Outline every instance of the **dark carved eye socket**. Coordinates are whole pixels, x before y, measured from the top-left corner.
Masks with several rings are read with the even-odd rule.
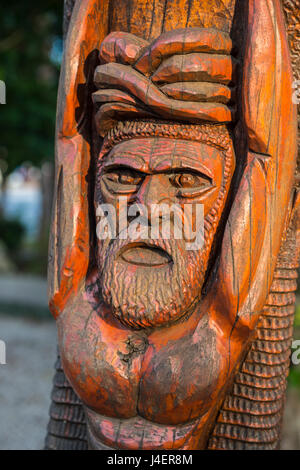
[[[137,185],[141,182],[142,178],[133,174],[129,172],[125,172],[119,175],[119,180],[121,184],[132,185]]]
[[[146,175],[128,167],[120,167],[116,168],[112,168],[108,170],[103,174],[103,178],[102,180],[107,190],[113,194],[133,194],[137,192]],[[212,180],[208,176],[189,171],[178,171],[172,174],[169,174],[169,180],[171,185],[177,189],[176,197],[191,198],[201,196],[213,187]]]
[[[183,189],[208,187],[206,186],[210,185],[210,183],[209,179],[200,176],[195,174],[186,172],[187,173],[179,173],[171,176],[170,179],[171,182],[175,187]]]
[[[107,179],[121,185],[125,185],[129,186],[131,185],[135,185],[135,186],[140,184],[142,180],[142,178],[138,173],[133,171],[129,169],[127,170],[117,170],[111,171],[106,174]]]
[[[109,192],[113,194],[122,194],[127,195],[135,193],[138,189],[143,180],[143,175],[137,171],[133,170],[129,168],[112,168],[103,174],[102,181],[104,185]]]
[[[178,174],[174,176],[171,179],[171,183],[172,181],[173,185],[179,188],[189,188],[194,187],[196,183],[196,179],[195,175],[194,175],[186,173],[184,174]]]

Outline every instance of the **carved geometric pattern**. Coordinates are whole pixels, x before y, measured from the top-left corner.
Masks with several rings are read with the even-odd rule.
[[[77,396],[68,382],[62,369],[60,358],[58,357],[55,367],[56,371],[53,383],[53,388],[51,397],[52,401],[50,409],[50,419],[48,427],[48,432],[45,445],[45,450],[87,450],[87,442],[85,416],[81,401]]]
[[[300,80],[300,0],[282,0],[283,8],[285,13],[286,19],[288,36],[291,53],[292,64],[295,80]],[[298,152],[297,173],[296,177],[297,181],[297,186],[300,186],[300,131],[298,135]],[[300,130],[300,104],[298,104],[298,126],[299,132]]]
[[[242,449],[246,450],[257,449],[271,450],[279,447],[283,411],[285,402],[286,382],[289,371],[296,297],[298,260],[295,233],[291,226],[288,230],[287,236],[281,247],[271,288],[256,331],[256,337],[251,346],[250,350],[235,379],[231,392],[226,398],[218,417],[217,422],[209,440],[208,448],[214,450],[220,449],[235,450]]]

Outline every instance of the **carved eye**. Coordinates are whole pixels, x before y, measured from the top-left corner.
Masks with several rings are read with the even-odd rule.
[[[131,193],[136,191],[138,186],[142,183],[143,177],[137,172],[133,170],[129,169],[118,169],[114,170],[111,170],[104,174],[104,180],[109,190],[114,193]]]
[[[130,185],[138,185],[141,181],[143,179],[132,172],[128,171],[126,172],[124,172],[119,175],[119,181],[121,184]]]
[[[190,188],[196,186],[198,177],[192,174],[188,173],[183,173],[185,174],[178,174],[174,175],[171,179],[171,181],[176,187],[181,188]]]
[[[212,187],[212,183],[211,179],[205,176],[198,175],[194,173],[186,172],[182,173],[179,173],[171,175],[170,180],[171,184],[180,190],[177,195],[181,197],[195,197],[202,194]]]

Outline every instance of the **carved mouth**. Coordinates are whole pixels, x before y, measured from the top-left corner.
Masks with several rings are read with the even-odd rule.
[[[166,251],[159,247],[140,242],[128,245],[122,250],[119,256],[122,260],[130,264],[139,266],[150,267],[162,267],[171,263],[172,263],[172,259]]]

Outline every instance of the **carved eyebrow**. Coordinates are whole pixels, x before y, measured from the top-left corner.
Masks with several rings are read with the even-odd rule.
[[[137,171],[138,172],[147,173],[147,169],[148,167],[147,163],[144,159],[138,158],[124,154],[125,155],[120,155],[109,157],[102,163],[102,168],[106,170],[113,168],[125,168]]]
[[[158,154],[156,147],[154,152],[145,151],[145,155],[134,153],[132,150],[128,151],[124,149],[124,152],[120,152],[120,149],[116,152],[109,153],[102,164],[102,168],[114,167],[112,166],[127,167],[146,174],[170,171],[168,170],[174,171],[175,169],[193,171],[204,174],[213,179],[214,176],[212,171],[199,157],[199,153],[195,151],[188,155],[175,155],[167,149],[160,149]],[[176,144],[179,151],[179,143]],[[186,151],[188,149],[182,149]]]
[[[165,171],[162,172],[165,173],[176,173],[178,174],[183,173],[187,173],[202,177],[206,179],[212,183],[213,179],[207,173],[202,171],[198,169],[194,169],[182,167],[174,167],[169,170]]]
[[[213,176],[210,170],[203,164],[196,161],[194,165],[192,161],[186,162],[181,162],[180,165],[168,162],[161,161],[156,164],[158,165],[153,165],[152,172],[155,173],[165,172],[163,173],[187,172],[195,174],[199,176],[204,176],[212,180]]]
[[[108,172],[114,170],[119,170],[124,171],[128,170],[133,171],[137,173],[144,174],[144,175],[151,174],[151,171],[147,171],[144,169],[142,169],[138,166],[130,164],[126,164],[117,162],[108,163],[110,162],[103,164],[102,168],[104,172]]]
[[[124,171],[128,170],[133,171],[141,175],[141,176],[146,175],[162,173],[168,174],[169,173],[190,173],[204,178],[212,182],[213,178],[208,173],[208,171],[202,171],[197,168],[192,168],[188,166],[173,167],[167,164],[166,167],[147,171],[138,169],[133,165],[127,165],[115,163],[109,164],[104,165],[103,169],[105,173],[110,171],[117,170]]]

